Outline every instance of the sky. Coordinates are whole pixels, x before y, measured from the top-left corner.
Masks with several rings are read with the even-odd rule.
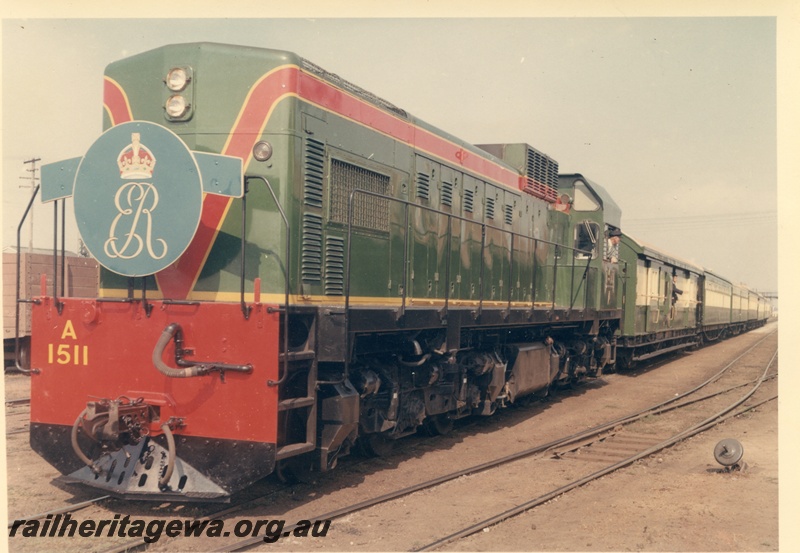
[[[643,242],[765,292],[777,292],[777,194],[776,21],[774,17],[500,18],[262,19],[4,19],[2,23],[3,67],[3,247],[16,243],[16,227],[30,193],[28,159],[39,158],[46,163],[82,155],[102,131],[101,74],[108,63],[167,43],[209,41],[290,50],[395,104],[426,121],[472,143],[526,142],[558,161],[562,173],[579,172],[606,188],[623,210],[622,229]],[[34,212],[34,247],[52,248],[52,207],[39,205]],[[69,227],[66,249],[77,251],[78,234]],[[22,245],[29,244],[28,226],[24,227]]]

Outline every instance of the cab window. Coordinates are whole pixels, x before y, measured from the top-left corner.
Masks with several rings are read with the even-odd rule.
[[[575,250],[591,251],[591,257],[595,258],[597,255],[600,232],[600,227],[597,223],[589,221],[583,221],[575,226],[574,244]],[[588,257],[586,253],[575,251],[576,257],[584,259]]]
[[[577,211],[596,211],[600,209],[600,206],[592,193],[588,189],[583,181],[577,180],[574,184],[574,196],[573,208]]]

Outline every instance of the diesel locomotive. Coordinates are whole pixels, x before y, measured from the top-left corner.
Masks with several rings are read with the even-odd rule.
[[[621,210],[604,188],[582,175],[558,175],[558,162],[527,144],[472,145],[431,126],[398,107],[289,52],[205,43],[165,46],[109,65],[104,76],[104,132],[83,156],[43,166],[41,198],[57,207],[70,198],[83,242],[101,267],[99,296],[78,298],[58,294],[58,273],[42,278],[41,295],[30,300],[32,317],[30,444],[64,477],[127,498],[220,501],[270,473],[294,469],[329,470],[356,445],[380,455],[398,439],[420,430],[445,434],[459,417],[490,414],[526,395],[545,395],[554,387],[762,324],[770,313],[764,297],[640,243],[621,232]]]

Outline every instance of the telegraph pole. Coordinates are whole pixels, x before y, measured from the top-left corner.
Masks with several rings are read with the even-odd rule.
[[[30,164],[31,168],[25,170],[31,174],[30,179],[30,186],[20,185],[20,188],[30,188],[32,197],[36,190],[37,170],[36,163],[42,160],[39,158],[32,158],[32,159],[24,161],[24,164]],[[33,233],[34,229],[33,222],[35,209],[30,211],[30,225],[29,248],[30,253],[33,254]],[[28,177],[19,177],[22,179],[28,179]]]

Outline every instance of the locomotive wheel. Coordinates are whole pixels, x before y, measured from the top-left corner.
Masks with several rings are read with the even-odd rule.
[[[379,433],[372,433],[359,438],[359,442],[362,450],[366,455],[373,457],[385,457],[391,454],[395,441],[388,438]]]
[[[426,417],[423,423],[424,428],[427,434],[431,436],[446,435],[450,433],[454,426],[453,420],[446,414],[439,414]]]

